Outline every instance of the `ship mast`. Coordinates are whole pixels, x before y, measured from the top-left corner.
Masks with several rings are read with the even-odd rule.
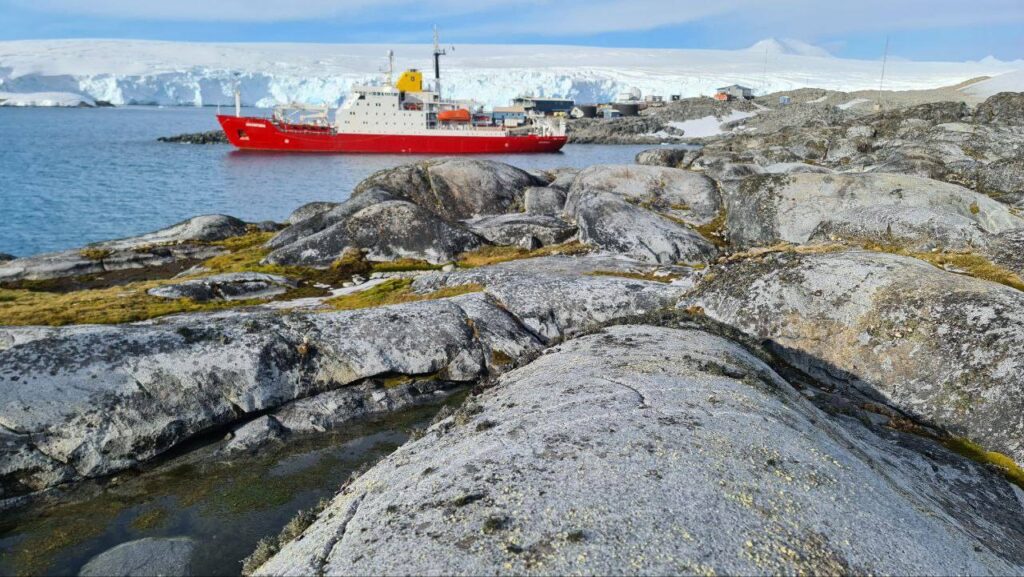
[[[440,56],[446,55],[446,51],[440,48],[438,29],[436,24],[433,29],[433,37],[434,47],[433,54],[436,89],[439,99],[441,95],[440,68]]]

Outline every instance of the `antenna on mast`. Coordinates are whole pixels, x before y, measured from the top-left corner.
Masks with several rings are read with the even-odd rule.
[[[446,55],[446,51],[440,48],[439,39],[439,35],[437,26],[433,26],[433,40],[434,48],[433,53],[436,88],[439,98],[441,93],[440,72],[440,56]]]
[[[882,106],[882,92],[886,68],[890,37],[886,36],[885,46],[883,54],[883,60],[878,92],[878,101],[876,104],[876,109],[881,110]]]
[[[394,51],[389,49],[387,52],[388,62],[387,75],[386,77],[388,86],[393,86],[394,59]]]
[[[765,47],[764,62],[762,76],[762,90],[766,96],[768,93],[766,76],[767,78],[767,70],[768,62],[769,48],[767,44]]]

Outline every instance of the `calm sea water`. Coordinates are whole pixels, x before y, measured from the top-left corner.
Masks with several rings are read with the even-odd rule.
[[[161,228],[198,214],[223,213],[251,221],[284,219],[295,207],[312,200],[343,201],[358,182],[376,170],[411,161],[418,157],[391,155],[313,155],[242,153],[226,145],[167,144],[155,141],[160,136],[216,129],[215,109],[135,107],[88,109],[30,109],[0,108],[0,205],[3,223],[0,227],[0,251],[22,256],[76,247],[90,242],[128,236]],[[526,168],[582,167],[593,164],[631,162],[636,153],[650,146],[569,145],[557,154],[485,156]]]

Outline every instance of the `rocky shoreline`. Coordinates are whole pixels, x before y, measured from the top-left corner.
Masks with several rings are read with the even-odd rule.
[[[539,173],[478,159],[432,159],[381,171],[362,182],[345,202],[311,202],[280,225],[204,215],[152,234],[0,263],[0,493],[6,507],[26,507],[53,490],[139,468],[180,453],[197,437],[230,431],[216,458],[243,461],[264,445],[345,428],[361,420],[440,400],[456,389],[474,389],[455,411],[442,411],[430,428],[339,489],[334,497],[261,544],[245,564],[247,574],[326,574],[779,573],[1024,574],[1024,356],[1024,219],[1020,215],[1024,95],[1003,93],[973,107],[959,103],[924,104],[874,114],[786,117],[709,141],[701,150],[658,148],[639,154],[636,163]],[[106,570],[127,551],[121,548],[91,565]],[[187,573],[186,552],[167,566]]]

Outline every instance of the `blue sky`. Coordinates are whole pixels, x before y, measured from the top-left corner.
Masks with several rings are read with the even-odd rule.
[[[891,38],[891,55],[918,60],[969,60],[991,55],[1004,60],[1024,58],[1024,0],[699,0],[163,0],[0,0],[0,39],[67,38],[131,38],[194,41],[241,41],[397,43],[430,41],[430,26],[439,24],[446,43],[555,43],[629,47],[741,49],[765,37],[793,38],[817,44],[842,57],[879,59],[887,35]]]

